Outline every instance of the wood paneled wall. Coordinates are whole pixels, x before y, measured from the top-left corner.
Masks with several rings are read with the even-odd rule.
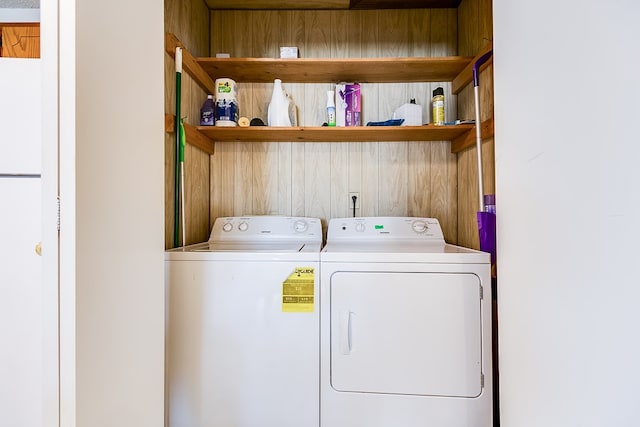
[[[476,214],[479,207],[477,168],[477,153],[475,147],[459,153],[457,157],[458,175],[458,196],[457,200],[458,212],[458,245],[479,249],[479,242]],[[488,43],[493,40],[492,19],[492,0],[463,0],[458,8],[459,50],[459,55],[475,55]],[[480,74],[480,87],[481,121],[493,117],[493,66],[490,66]],[[494,139],[486,139],[483,144],[483,176],[484,194],[495,193],[494,154]],[[469,118],[475,118],[475,111],[473,85],[470,84],[458,94],[458,109],[460,117]],[[497,211],[499,209],[500,198],[497,194]]]
[[[209,207],[210,203],[209,190],[209,155],[188,144],[185,151],[185,188],[187,244],[206,240],[210,229]],[[203,0],[165,0],[165,30],[174,34],[182,41],[193,56],[209,56],[210,29],[209,12]],[[165,246],[169,248],[173,247],[174,221],[175,135],[167,133],[165,139]],[[206,95],[187,73],[183,71],[181,91],[181,115],[187,123],[198,125],[200,106]],[[169,55],[165,55],[165,112],[175,114],[175,62]]]
[[[348,192],[360,192],[358,216],[434,216],[441,221],[447,241],[477,248],[477,185],[474,150],[470,149],[458,155],[450,154],[450,142],[326,143],[299,143],[284,141],[276,143],[216,143],[215,155],[210,156],[188,145],[186,155],[187,244],[206,240],[213,221],[220,216],[263,214],[312,216],[321,218],[325,224],[330,217],[351,216]],[[201,0],[165,0],[165,29],[176,34],[194,56],[208,56],[223,51],[235,57],[279,57],[279,46],[298,46],[301,57],[373,57],[474,55],[491,37],[491,0],[463,0],[458,9],[429,9],[350,11],[208,11]],[[442,85],[447,99],[446,120],[473,118],[473,93],[469,86],[458,96],[451,95],[450,83],[363,84],[362,88],[363,122],[389,119],[396,108],[413,98],[423,106],[423,122],[431,121],[430,100],[433,89]],[[301,125],[315,126],[325,121],[326,90],[332,90],[334,82],[319,84],[294,84],[283,81],[298,108],[298,120]],[[265,121],[273,84],[238,84],[241,115],[251,118],[260,117]],[[166,247],[173,247],[174,136],[169,133],[166,138]],[[182,113],[187,123],[199,123],[199,108],[207,95],[183,72]],[[173,113],[175,108],[174,61],[166,55],[166,112]],[[484,72],[482,81],[483,119],[492,115],[492,72]],[[486,193],[493,191],[493,145],[491,141],[485,148]]]
[[[216,152],[211,159],[211,219],[221,216],[251,214],[272,214],[314,216],[327,220],[333,217],[350,216],[348,192],[360,192],[360,208],[355,212],[359,216],[432,216],[440,218],[448,241],[457,241],[457,183],[456,156],[451,154],[449,142],[329,143],[295,143],[284,141],[277,143],[217,143]],[[224,52],[240,57],[279,57],[279,46],[297,46],[302,57],[384,57],[457,55],[457,13],[455,9],[419,10],[350,11],[212,11],[211,16],[211,53]],[[424,107],[423,122],[430,121],[430,102],[432,89],[443,85],[448,101],[447,120],[456,119],[455,97],[451,97],[449,83],[396,84],[362,84],[363,122],[389,119],[396,108],[413,98]],[[316,126],[325,121],[326,91],[333,89],[333,84],[293,84],[285,81],[284,85],[298,107],[298,118],[301,125]],[[266,121],[266,112],[273,84],[239,84],[241,114],[250,118],[259,117]]]

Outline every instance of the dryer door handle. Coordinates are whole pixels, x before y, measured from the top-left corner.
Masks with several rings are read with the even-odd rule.
[[[340,314],[340,346],[342,355],[347,355],[351,354],[352,350],[352,320],[354,313],[348,310],[342,310]]]

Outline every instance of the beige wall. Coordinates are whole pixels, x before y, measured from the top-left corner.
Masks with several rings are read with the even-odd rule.
[[[460,155],[450,154],[450,142],[328,143],[297,143],[284,141],[277,143],[216,143],[216,152],[211,157],[190,146],[187,152],[187,243],[206,240],[211,225],[218,216],[261,214],[297,215],[321,217],[325,222],[330,218],[350,215],[348,192],[360,192],[360,208],[355,212],[359,216],[430,216],[440,219],[447,240],[455,243],[460,240],[459,234],[472,234],[458,222],[468,215],[475,222],[476,203],[470,203],[477,190],[468,190],[469,195],[459,194],[460,187],[471,188],[473,174],[458,167],[458,161],[475,158],[466,152]],[[357,11],[210,11],[210,30],[199,1],[166,0],[166,28],[180,39],[195,56],[213,55],[217,52],[225,52],[237,57],[278,57],[280,45],[298,46],[301,57],[384,57],[457,55],[459,46],[465,49],[464,55],[473,55],[482,45],[475,27],[486,29],[486,19],[459,35],[459,24],[477,21],[486,10],[479,7],[488,0],[464,0],[459,9],[436,9]],[[457,113],[457,103],[469,98],[452,96],[449,83],[363,84],[363,122],[390,119],[394,109],[414,98],[422,105],[424,123],[430,121],[430,102],[432,90],[439,86],[444,86],[447,100],[447,121],[463,116]],[[299,123],[313,127],[325,121],[326,91],[332,89],[332,82],[320,84],[295,84],[284,81],[285,87],[297,104]],[[273,84],[241,83],[238,90],[241,116],[265,118]],[[188,123],[197,123],[199,107],[206,95],[184,73],[182,113]],[[167,248],[172,246],[173,220],[173,136],[168,133],[166,166],[167,184]],[[174,112],[174,61],[166,55],[167,112]],[[459,214],[459,202],[467,206],[464,215]],[[464,117],[474,112],[465,107]],[[205,41],[204,31],[210,31]]]

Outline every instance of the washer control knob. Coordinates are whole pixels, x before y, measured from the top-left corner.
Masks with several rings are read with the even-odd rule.
[[[309,226],[308,225],[307,221],[303,220],[296,220],[293,225],[295,233],[303,233],[307,231]]]
[[[222,230],[225,232],[228,232],[232,230],[233,228],[233,224],[231,223],[226,223],[222,226]]]
[[[428,226],[426,222],[421,220],[417,220],[412,223],[412,228],[414,232],[419,233],[424,233],[428,230]]]
[[[239,231],[243,232],[248,230],[249,226],[247,222],[241,222],[238,226]]]
[[[360,222],[359,222],[355,224],[355,231],[358,232],[364,232],[365,230],[365,224]]]

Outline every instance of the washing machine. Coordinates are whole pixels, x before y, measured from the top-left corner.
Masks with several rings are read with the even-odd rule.
[[[321,253],[321,427],[427,427],[492,427],[491,291],[489,254],[445,243],[439,221],[431,218],[368,217],[330,219],[326,245]]]
[[[317,427],[319,423],[319,257],[322,241],[321,221],[317,218],[250,216],[218,218],[215,222],[208,242],[166,251],[167,321],[167,418],[169,427],[252,427],[261,426],[294,427]]]

